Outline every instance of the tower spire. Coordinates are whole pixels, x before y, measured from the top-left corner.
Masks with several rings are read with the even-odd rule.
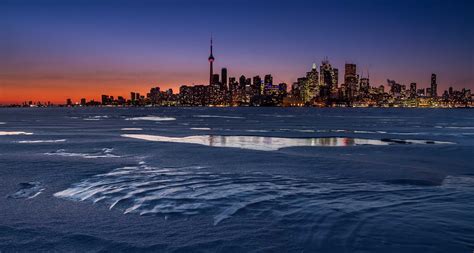
[[[212,85],[213,73],[213,63],[215,59],[213,55],[213,39],[211,34],[210,45],[210,55],[208,59],[210,66],[210,72],[209,81],[209,85]]]
[[[211,34],[210,45],[210,54],[212,57],[213,53],[213,39]]]

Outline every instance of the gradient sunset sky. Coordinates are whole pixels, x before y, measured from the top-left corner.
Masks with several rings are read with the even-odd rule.
[[[209,37],[213,33],[215,45],[215,70],[227,66],[230,76],[273,74],[275,82],[292,83],[310,69],[313,62],[319,64],[327,56],[333,66],[339,68],[339,81],[343,80],[344,62],[356,63],[360,74],[370,72],[371,85],[386,85],[386,79],[393,79],[403,84],[417,82],[419,87],[428,87],[431,73],[437,73],[440,90],[449,87],[474,89],[474,1],[402,0],[305,1],[301,0],[276,1],[252,0],[208,1],[194,0],[94,0],[0,0],[0,104],[19,103],[30,100],[63,103],[67,97],[77,101],[82,97],[98,100],[101,94],[129,96],[131,90],[144,94],[152,87],[173,88],[176,93],[179,86],[185,84],[207,84],[208,78]]]

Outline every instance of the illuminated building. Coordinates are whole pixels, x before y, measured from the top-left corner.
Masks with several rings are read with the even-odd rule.
[[[358,83],[358,80],[356,70],[356,64],[346,63],[345,65],[344,82],[344,86],[346,90],[347,97],[352,100],[356,93],[356,87]]]
[[[311,70],[310,71],[306,73],[306,77],[303,79],[298,79],[298,84],[299,96],[304,103],[308,103],[309,102],[315,97],[319,95],[319,73],[318,73],[316,64],[314,63]]]
[[[333,69],[331,65],[327,59],[323,61],[322,60],[322,65],[320,67],[320,95],[323,99],[325,98],[329,98],[332,90],[333,90],[333,87],[337,87],[338,79],[338,71],[337,69]]]
[[[436,98],[437,96],[437,78],[436,74],[433,73],[431,76],[431,87],[430,85],[431,90],[430,94],[432,98]]]
[[[364,96],[365,96],[369,93],[370,85],[370,81],[368,77],[366,78],[361,78],[360,81],[360,93]]]
[[[262,82],[262,81],[261,77],[257,75],[258,76],[253,77],[253,84],[254,93],[257,95],[261,95],[263,94],[264,86]]]
[[[413,82],[413,83],[410,84],[410,98],[416,98],[417,94],[417,84]]]

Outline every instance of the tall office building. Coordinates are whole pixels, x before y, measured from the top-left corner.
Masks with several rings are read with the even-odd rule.
[[[227,73],[227,68],[222,68],[221,71],[221,83],[224,88],[228,88],[227,86],[228,82]]]
[[[273,85],[273,79],[272,75],[268,74],[269,75],[265,75],[264,80],[264,82],[265,86],[269,86]]]
[[[239,85],[240,89],[244,89],[245,88],[246,78],[243,74],[239,79]]]
[[[337,68],[333,68],[333,73],[332,77],[333,75],[332,84],[332,88],[337,88],[339,83],[339,77],[338,70]]]
[[[218,86],[220,81],[220,77],[219,74],[214,74],[212,77],[211,85],[212,84],[214,86]]]
[[[257,75],[258,76],[253,77],[253,87],[255,90],[257,95],[261,95],[263,94],[264,86],[262,82],[262,81],[261,77]]]
[[[360,78],[360,93],[364,95],[367,95],[369,93],[370,87],[370,81],[368,77],[366,78]]]
[[[318,73],[316,64],[313,64],[311,71],[307,72],[305,81],[301,83],[300,92],[300,96],[301,98],[305,103],[308,102],[316,96],[319,95],[319,73]]]
[[[357,64],[347,63],[345,64],[344,83],[345,88],[346,86],[347,95],[349,98],[353,98],[355,96],[357,83],[358,83],[356,69],[357,71],[356,65]]]
[[[417,84],[413,82],[413,83],[410,84],[410,91],[409,93],[411,98],[415,98],[417,95]]]
[[[329,97],[333,88],[337,86],[338,80],[338,71],[337,69],[333,69],[331,65],[327,59],[325,59],[320,67],[320,96],[323,97]]]
[[[215,59],[213,55],[213,41],[211,36],[210,47],[210,55],[208,59],[210,66],[209,84],[210,85],[214,84],[213,83],[213,63]]]
[[[229,77],[229,89],[231,90],[236,87],[237,87],[237,85],[236,78],[234,77]]]
[[[252,81],[251,78],[246,78],[245,83],[245,85],[247,88],[251,86],[252,83],[250,82]]]
[[[347,85],[352,83],[356,83],[356,64],[348,63],[345,64],[344,82]]]
[[[333,69],[331,65],[327,59],[323,61],[320,67],[320,85],[323,86],[332,86],[334,81],[334,77]]]
[[[394,80],[387,79],[387,83],[390,88],[390,94],[395,97],[399,97],[401,95],[402,91],[402,85],[398,83]]]
[[[433,73],[431,76],[431,87],[430,85],[431,91],[431,97],[437,97],[437,78],[436,74]]]

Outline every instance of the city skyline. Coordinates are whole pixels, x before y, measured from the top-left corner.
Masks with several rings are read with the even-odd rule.
[[[214,107],[243,106],[273,106],[296,107],[308,106],[319,107],[419,107],[446,108],[473,107],[471,90],[463,87],[460,91],[451,86],[440,95],[437,75],[432,72],[429,87],[425,88],[421,87],[415,82],[411,82],[409,86],[399,83],[395,80],[387,79],[387,90],[384,85],[370,86],[370,75],[367,71],[365,76],[357,71],[357,64],[349,63],[344,64],[343,83],[339,85],[339,69],[333,66],[327,58],[322,61],[318,71],[317,63],[312,64],[311,70],[291,84],[290,90],[288,90],[288,84],[283,82],[276,84],[271,74],[266,74],[263,79],[259,74],[250,78],[244,75],[228,77],[228,68],[222,68],[220,74],[214,71],[214,62],[213,39],[211,35],[208,60],[209,64],[209,78],[207,84],[194,85],[181,85],[177,93],[171,88],[163,90],[158,86],[153,87],[146,93],[131,91],[129,100],[123,96],[117,96],[102,94],[100,101],[92,100],[82,97],[79,102],[67,97],[66,103],[59,105],[68,107],[79,106],[210,106]],[[49,102],[45,103],[28,101],[20,105],[25,107],[34,106],[54,106]]]
[[[359,75],[370,71],[371,86],[386,85],[389,78],[407,86],[416,82],[419,87],[430,87],[430,74],[438,73],[438,89],[442,91],[451,87],[473,89],[472,40],[472,17],[468,15],[467,8],[457,8],[473,4],[462,1],[446,4],[436,1],[431,1],[415,4],[405,1],[384,4],[376,1],[364,1],[357,5],[344,1],[332,4],[318,2],[322,15],[293,19],[307,12],[304,7],[315,4],[300,0],[293,4],[278,1],[268,6],[258,0],[254,5],[247,1],[231,1],[234,5],[209,0],[201,3],[204,12],[198,15],[190,10],[196,5],[186,1],[190,6],[183,8],[170,1],[139,1],[139,5],[124,1],[95,3],[90,1],[62,4],[58,1],[22,2],[6,1],[1,4],[4,23],[0,30],[8,39],[0,44],[1,59],[0,64],[0,104],[19,103],[30,100],[44,102],[63,103],[66,97],[78,101],[84,97],[100,100],[101,93],[128,96],[130,90],[147,92],[150,87],[172,88],[176,93],[181,85],[210,84],[209,70],[205,60],[210,54],[203,49],[209,46],[209,35],[213,34],[215,54],[214,70],[220,72],[221,68],[227,68],[229,77],[250,76],[272,74],[276,82],[290,85],[303,75],[315,61],[318,65],[327,57],[333,66],[339,69],[339,84],[344,83],[344,63],[357,63]],[[242,13],[238,18],[222,18],[224,10],[233,10],[224,15]],[[340,20],[341,16],[352,18],[354,28]],[[126,11],[125,7],[142,11],[141,17]],[[424,7],[424,18],[410,15]],[[73,9],[78,7],[88,16],[85,20]],[[353,18],[364,13],[371,15],[364,18]],[[34,20],[36,29],[26,29]],[[69,15],[60,25],[54,22]],[[213,12],[212,18],[202,14]],[[107,15],[98,20],[107,8]],[[34,13],[33,17],[26,18],[28,13]],[[397,23],[401,16],[407,19]],[[171,13],[163,14],[163,8]],[[437,18],[441,12],[444,18]],[[166,20],[173,16],[173,22]]]
[[[327,56],[321,63],[318,70],[318,65],[313,63],[310,71],[290,85],[284,82],[275,83],[272,74],[265,74],[263,80],[260,75],[249,77],[242,75],[229,77],[227,68],[222,68],[220,74],[214,71],[214,62],[213,39],[211,35],[209,49],[209,78],[207,84],[180,85],[178,92],[174,92],[172,87],[162,91],[159,86],[152,87],[149,92],[131,91],[130,97],[102,94],[99,99],[93,98],[89,100],[83,97],[75,101],[69,96],[64,103],[24,101],[21,106],[117,106],[294,106],[339,107],[461,107],[472,107],[472,100],[471,90],[464,88],[457,90],[451,86],[443,92],[439,88],[437,73],[432,72],[429,87],[421,87],[415,82],[411,82],[410,85],[401,84],[395,80],[387,79],[386,85],[370,85],[370,72],[360,74],[355,63],[345,63],[342,82],[339,82],[339,69],[332,65]],[[9,106],[20,106],[20,103],[13,103]]]

